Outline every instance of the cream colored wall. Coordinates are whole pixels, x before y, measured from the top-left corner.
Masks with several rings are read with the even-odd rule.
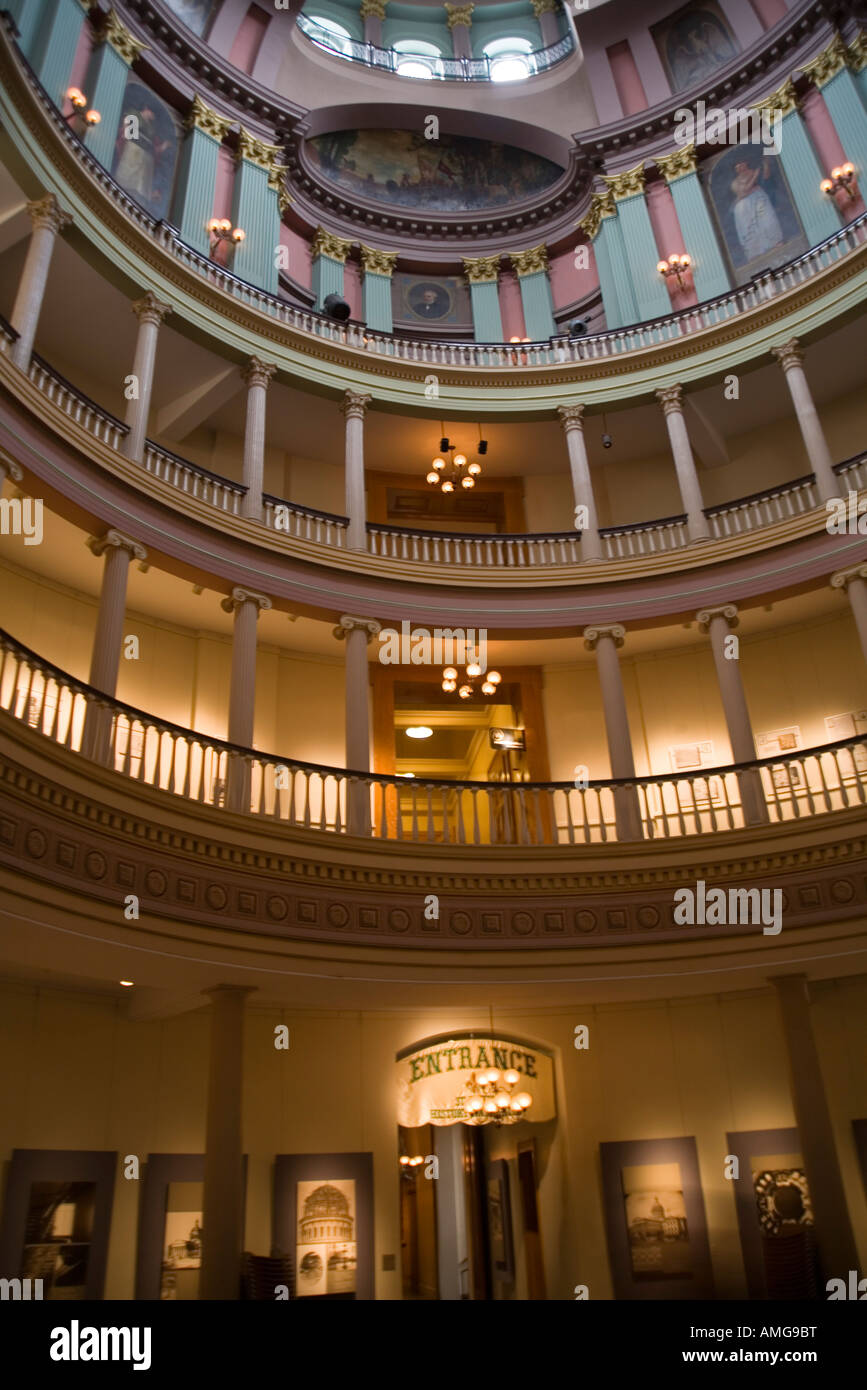
[[[607,1004],[549,1011],[497,1007],[497,1029],[546,1044],[555,1054],[558,1119],[554,1126],[521,1125],[489,1138],[489,1156],[510,1159],[512,1208],[519,1271],[523,1255],[519,1196],[514,1178],[518,1138],[535,1133],[543,1248],[549,1299],[572,1299],[575,1284],[588,1284],[593,1299],[612,1297],[602,1212],[600,1142],[696,1136],[718,1298],[745,1295],[733,1190],[724,1177],[727,1131],[793,1126],[786,1057],[775,1001],[769,990],[664,1001]],[[106,1148],[145,1159],[150,1152],[203,1151],[209,1022],[206,1009],[154,1022],[128,1022],[121,1002],[16,984],[0,985],[0,1047],[17,1065],[0,1070],[0,1157],[4,1173],[13,1148]],[[249,1167],[245,1248],[268,1254],[271,1242],[271,1167],[275,1153],[373,1152],[377,1297],[400,1297],[400,1267],[396,1100],[393,1066],[396,1050],[438,1032],[488,1025],[480,1013],[310,1013],[249,1007],[245,1036],[243,1132]],[[867,1075],[859,1062],[867,1049],[867,976],[815,986],[813,1017],[853,1223],[864,1263],[867,1258],[867,1207],[855,1152],[850,1121],[867,1116]],[[119,1174],[115,1191],[106,1297],[131,1298],[139,1187]],[[290,1026],[290,1050],[274,1049],[274,1027],[281,1022]],[[589,1026],[589,1050],[578,1052],[572,1045],[576,1023]],[[383,1254],[398,1256],[395,1273],[382,1271]],[[520,1272],[515,1296],[526,1289]]]

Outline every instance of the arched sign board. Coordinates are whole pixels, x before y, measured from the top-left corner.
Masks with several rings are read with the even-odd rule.
[[[552,1056],[534,1044],[500,1035],[464,1033],[458,1035],[444,1034],[404,1050],[397,1055],[398,1123],[411,1129],[426,1124],[446,1126],[468,1121],[470,1117],[465,1107],[470,1095],[466,1084],[481,1071],[515,1069],[521,1076],[514,1090],[529,1092],[533,1103],[524,1118],[539,1123],[556,1117]]]

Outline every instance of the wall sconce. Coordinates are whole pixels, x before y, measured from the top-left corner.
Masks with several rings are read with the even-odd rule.
[[[657,266],[658,272],[667,280],[672,276],[676,276],[679,287],[684,288],[683,276],[692,264],[691,257],[686,253],[680,254],[674,253],[668,257],[668,261],[660,260]]]
[[[840,191],[845,191],[850,199],[854,201],[856,196],[852,188],[855,175],[855,169],[851,161],[832,169],[830,177],[823,179],[820,185],[821,190],[827,195],[833,197]]]
[[[231,246],[239,244],[245,239],[246,233],[240,228],[233,228],[230,219],[212,218],[206,226],[211,238],[211,258],[215,259],[215,254],[220,245],[226,243]]]
[[[68,119],[71,126],[75,132],[80,137],[85,134],[87,129],[99,124],[101,120],[101,113],[93,108],[87,109],[87,99],[83,92],[77,87],[70,87],[65,94],[73,107],[73,111]]]

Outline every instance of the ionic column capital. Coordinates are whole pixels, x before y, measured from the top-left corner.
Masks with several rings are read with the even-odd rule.
[[[772,354],[786,373],[793,368],[802,366],[804,361],[804,354],[797,339],[793,338],[784,344],[771,349]]]
[[[258,386],[267,389],[277,369],[276,364],[268,363],[256,356],[252,356],[241,370],[241,376],[248,387]]]
[[[354,630],[365,630],[367,635],[367,641],[381,632],[381,624],[376,620],[357,617],[349,615],[341,615],[339,625],[333,629],[333,636],[339,640],[345,640],[348,633]]]
[[[256,605],[258,615],[259,611],[272,609],[272,602],[270,598],[242,587],[234,587],[229,595],[221,601],[221,608],[228,613],[233,613],[245,603],[252,603]]]
[[[34,228],[47,228],[56,233],[62,233],[73,221],[72,215],[63,209],[58,199],[52,192],[40,199],[29,201],[26,206]]]
[[[671,386],[658,389],[655,393],[655,397],[661,406],[666,417],[672,414],[683,414],[683,387],[679,383]]]
[[[23,471],[21,467],[17,462],[5,457],[0,457],[0,486],[2,486],[2,481],[4,474],[10,478],[15,482],[21,482],[23,478]]]
[[[140,324],[149,323],[159,326],[165,317],[172,312],[172,306],[166,303],[161,302],[153,292],[148,291],[142,298],[132,303],[131,309],[138,319]]]
[[[867,563],[835,572],[831,577],[830,584],[832,588],[846,591],[851,582],[858,579],[867,580]]]
[[[98,559],[109,549],[126,550],[131,557],[145,563],[147,559],[147,550],[138,542],[114,529],[110,529],[101,537],[90,537],[85,544]]]
[[[611,638],[618,649],[623,646],[626,633],[625,627],[620,624],[611,624],[609,625],[596,625],[585,628],[583,633],[584,645],[587,650],[595,650],[599,639],[605,637]]]
[[[702,632],[708,632],[712,618],[721,617],[725,619],[729,628],[732,629],[738,626],[739,620],[737,607],[733,604],[726,604],[701,610],[696,615],[696,619]]]
[[[585,407],[583,403],[563,405],[557,406],[557,411],[563,431],[567,434],[574,429],[583,433],[583,418]]]
[[[344,397],[341,409],[347,419],[355,418],[362,419],[372,398],[370,395],[356,392],[351,390],[345,390]]]

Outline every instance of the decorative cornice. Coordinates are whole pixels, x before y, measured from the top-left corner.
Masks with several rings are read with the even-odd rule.
[[[473,2],[461,5],[445,3],[444,7],[447,13],[447,26],[451,31],[457,26],[463,26],[470,28],[472,24],[472,14],[475,7]]]
[[[507,253],[519,277],[548,271],[548,255],[545,243],[541,243],[536,246],[523,251]]]
[[[359,12],[361,18],[365,19],[369,17],[385,20],[386,16],[386,6],[390,0],[362,0]]]
[[[292,204],[292,199],[288,192],[284,183],[278,190],[278,202],[281,219]]]
[[[147,561],[148,553],[145,547],[135,540],[112,528],[107,531],[102,537],[91,537],[86,541],[87,546],[97,558],[102,557],[106,550],[115,549],[126,551],[133,558],[143,562]]]
[[[205,104],[201,97],[196,93],[185,121],[186,129],[197,129],[210,136],[219,142],[223,140],[231,128],[233,123],[230,119],[221,115]]]
[[[599,639],[603,637],[610,637],[618,649],[624,645],[626,630],[622,624],[594,625],[583,630],[584,645],[587,650],[595,650]]]
[[[561,425],[565,433],[575,429],[583,432],[583,419],[585,408],[584,403],[574,403],[576,404],[561,405],[557,407],[557,411]]]
[[[822,87],[848,65],[850,55],[845,44],[839,34],[835,34],[832,40],[820,54],[800,69],[812,82],[817,87]]]
[[[264,610],[272,609],[272,601],[269,597],[242,587],[238,586],[232,589],[230,596],[223,598],[220,606],[226,613],[233,613],[245,603],[251,603],[256,605],[257,615]]]
[[[366,632],[368,641],[379,634],[381,630],[381,625],[377,620],[361,618],[348,615],[341,615],[339,625],[333,629],[333,636],[339,640],[344,640],[349,632],[356,630],[362,630]]]
[[[248,387],[256,386],[267,389],[277,369],[276,365],[265,361],[254,355],[241,369],[241,377]]]
[[[738,608],[733,604],[725,604],[703,609],[696,613],[696,620],[702,633],[707,633],[712,619],[716,617],[723,617],[731,630],[739,625]]]
[[[867,563],[835,572],[831,577],[830,584],[832,588],[846,591],[850,583],[856,580],[867,580]]]
[[[616,201],[643,194],[645,187],[645,181],[644,160],[632,169],[613,176],[605,175],[601,176]]]
[[[803,366],[804,354],[797,339],[793,338],[786,343],[771,349],[772,354],[786,372],[794,368]]]
[[[797,95],[794,83],[790,76],[774,92],[754,104],[754,109],[758,111],[779,112],[784,117],[797,110]]]
[[[597,191],[592,194],[589,209],[585,216],[577,225],[590,240],[594,239],[604,218],[618,215],[614,198],[610,188],[602,191]]]
[[[683,387],[679,383],[668,387],[657,389],[654,394],[662,408],[665,415],[683,412]]]
[[[362,244],[360,250],[362,267],[365,273],[372,273],[391,278],[398,258],[398,252],[390,252],[368,247]]]
[[[341,409],[346,418],[359,418],[363,419],[368,405],[372,398],[367,394],[357,392],[353,390],[346,390],[341,405]]]
[[[106,16],[97,42],[108,42],[126,64],[131,65],[143,51],[149,51],[149,45],[138,39],[124,26],[113,6]]]
[[[497,283],[499,274],[502,256],[498,253],[494,255],[463,259],[463,269],[467,280],[470,284]]]
[[[867,64],[867,31],[861,29],[849,46],[849,67],[856,72],[860,72]]]
[[[694,141],[667,155],[654,155],[654,162],[668,184],[685,175],[694,173],[697,168],[697,157]]]
[[[26,206],[34,228],[47,227],[56,233],[62,233],[73,221],[72,215],[63,209],[58,199],[52,192],[40,199],[29,201]]]
[[[317,230],[311,244],[311,254],[313,258],[321,255],[325,255],[344,264],[352,246],[352,241],[340,237],[328,231],[321,225]]]
[[[132,303],[131,309],[141,323],[161,324],[164,318],[172,312],[172,306],[159,300],[153,292],[147,291],[143,297]]]

